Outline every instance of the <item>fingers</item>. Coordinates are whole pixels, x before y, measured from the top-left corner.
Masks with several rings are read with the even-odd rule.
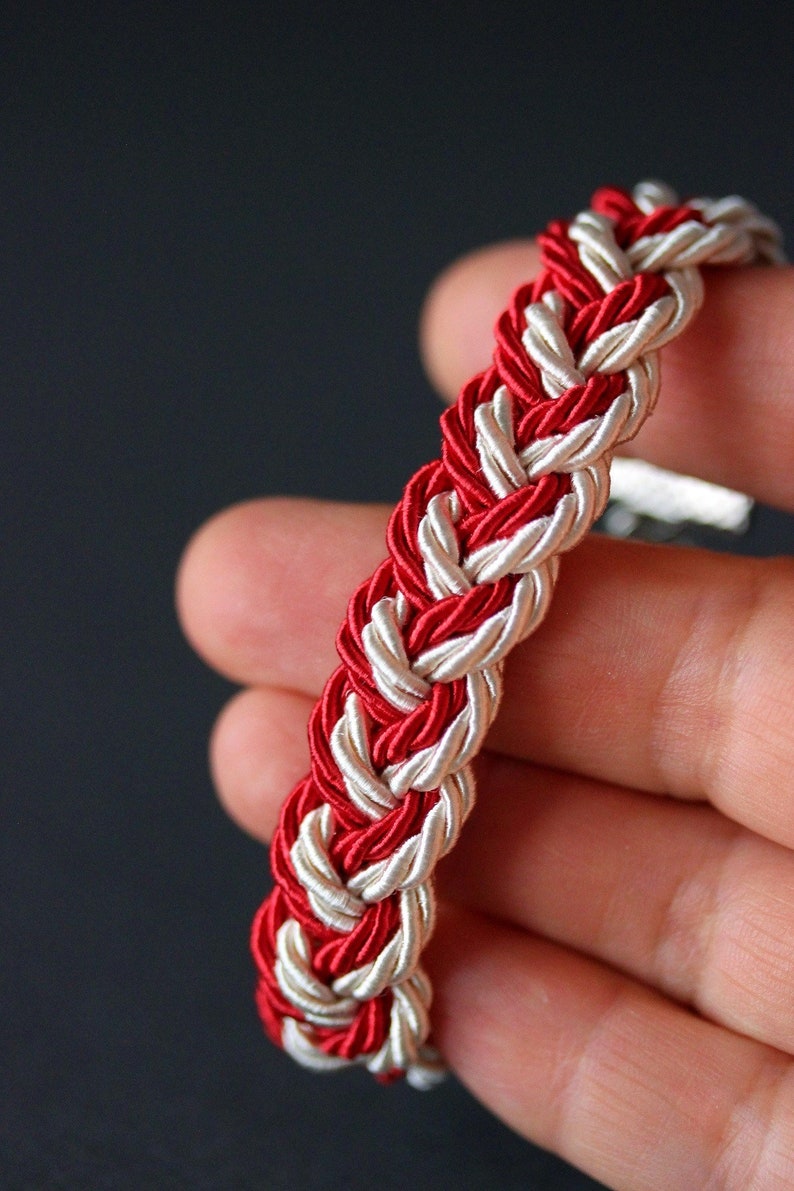
[[[791,563],[753,560],[592,539],[566,558],[550,614],[540,630],[513,652],[507,665],[505,697],[489,743],[499,751],[629,786],[686,797],[707,797],[730,817],[782,843],[794,846],[794,818],[789,774],[794,748],[794,717],[789,696],[794,684],[794,643],[789,629],[794,598],[794,568]],[[188,635],[208,660],[238,681],[288,687],[315,697],[335,663],[333,643],[350,591],[380,558],[384,512],[374,509],[282,501],[251,504],[223,514],[198,535],[184,560],[179,581],[179,602]]]
[[[778,1052],[714,1026],[605,967],[482,916],[451,907],[442,915],[428,954],[428,968],[436,990],[433,1008],[434,1037],[448,1061],[469,1089],[515,1129],[611,1186],[643,1191],[719,1187],[726,1191],[788,1187],[794,1176],[794,1086],[790,1062]]]
[[[731,818],[779,842],[794,846],[794,809],[788,774],[794,752],[794,714],[790,694],[794,681],[794,641],[790,630],[794,593],[794,564],[789,560],[748,560],[706,552],[591,539],[565,560],[549,616],[538,632],[514,651],[507,663],[504,701],[490,743],[499,750],[629,786],[685,798],[706,798]]]
[[[681,805],[485,753],[478,766],[479,800],[458,843],[438,868],[438,888],[443,897],[547,937],[607,963],[741,1033],[794,1054],[794,1021],[790,1012],[794,964],[794,872],[789,851],[741,829],[705,805]],[[234,819],[262,841],[270,838],[284,797],[307,770],[305,728],[312,701],[289,692],[255,690],[238,697],[221,717],[213,741],[214,770],[221,798]]]
[[[463,384],[490,363],[494,342],[494,324],[516,288],[536,275],[541,268],[541,253],[533,240],[515,240],[487,246],[466,255],[447,268],[437,279],[427,295],[420,317],[419,335],[422,358],[430,379],[446,400],[454,401]]]
[[[794,869],[789,851],[738,827],[707,806],[677,804],[487,755],[478,769],[479,800],[458,843],[439,868],[439,890],[442,896],[547,937],[603,961],[735,1030],[794,1054],[794,1024],[791,1013],[791,992],[794,979]]]
[[[242,690],[226,706],[217,720],[210,740],[210,764],[214,783],[221,802],[231,817],[247,832],[265,843],[272,837],[283,800],[308,770],[310,761],[306,727],[313,702],[309,697],[290,691],[265,687]]]
[[[317,693],[338,662],[334,646],[337,629],[356,585],[367,577],[385,557],[386,507],[336,505],[320,501],[273,499],[234,506],[213,517],[194,536],[185,551],[177,576],[176,601],[183,630],[197,652],[228,678],[247,684],[273,684]]]
[[[725,271],[710,270],[706,279],[707,301],[690,329],[662,351],[662,390],[657,409],[628,450],[660,465],[734,487],[768,503],[794,510],[794,481],[790,464],[794,449],[794,269],[761,268]],[[529,242],[514,242],[479,251],[450,267],[431,290],[421,319],[421,340],[427,371],[445,398],[453,400],[463,383],[490,362],[494,322],[517,286],[532,277],[538,268],[538,250]]]

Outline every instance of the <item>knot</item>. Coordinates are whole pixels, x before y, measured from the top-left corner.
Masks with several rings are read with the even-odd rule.
[[[257,1004],[269,1034],[302,1064],[324,1071],[359,1062],[385,1082],[403,1073],[417,1087],[432,1086],[443,1067],[428,1039],[431,989],[420,960],[436,919],[432,876],[438,860],[453,847],[476,799],[471,766],[499,709],[504,658],[544,620],[563,553],[580,541],[607,504],[610,462],[617,446],[633,436],[654,407],[659,387],[658,351],[688,325],[704,300],[699,265],[781,261],[778,228],[742,198],[696,199],[682,205],[668,186],[647,181],[632,193],[605,188],[569,223],[554,221],[540,238],[544,265],[536,280],[520,288],[497,323],[493,365],[463,388],[456,404],[442,416],[442,455],[411,478],[388,526],[389,557],[354,594],[337,641],[342,665],[329,680],[310,722],[311,772],[288,798],[270,853],[276,887],[256,917],[251,943],[259,972]]]

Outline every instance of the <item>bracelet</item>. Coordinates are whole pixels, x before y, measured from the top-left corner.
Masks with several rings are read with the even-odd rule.
[[[433,869],[454,844],[476,797],[471,765],[500,706],[504,658],[545,618],[562,554],[580,541],[606,506],[612,452],[636,433],[653,408],[659,388],[658,350],[685,329],[703,302],[703,285],[698,266],[782,262],[779,228],[742,198],[679,200],[666,185],[646,181],[632,192],[603,188],[573,221],[554,221],[540,238],[542,269],[537,279],[519,288],[496,324],[493,365],[467,383],[441,419],[442,454],[412,477],[391,517],[387,537],[389,557],[354,594],[336,640],[341,664],[330,677],[310,719],[311,770],[286,800],[270,852],[275,887],[253,920],[252,949],[258,972],[257,1004],[267,1033],[301,1064],[321,1071],[361,1063],[383,1082],[405,1075],[415,1087],[429,1087],[443,1075],[442,1059],[429,1040],[431,985],[419,961],[434,924]]]

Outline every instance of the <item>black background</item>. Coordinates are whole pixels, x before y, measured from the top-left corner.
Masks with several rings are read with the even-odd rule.
[[[793,51],[785,5],[459,4],[395,5],[27,5],[1,7],[0,271],[3,413],[0,443],[2,738],[0,765],[0,1181],[2,1187],[172,1188],[582,1188],[595,1185],[502,1128],[452,1081],[431,1095],[375,1086],[360,1072],[322,1080],[299,1070],[263,1040],[252,1004],[247,926],[266,884],[266,853],[228,823],[211,794],[205,759],[207,732],[227,690],[181,642],[172,608],[172,576],[187,535],[219,506],[266,491],[394,501],[410,471],[437,452],[436,405],[419,367],[414,324],[424,290],[445,262],[482,242],[535,231],[551,217],[581,210],[596,185],[661,176],[685,193],[745,193],[792,231]]]

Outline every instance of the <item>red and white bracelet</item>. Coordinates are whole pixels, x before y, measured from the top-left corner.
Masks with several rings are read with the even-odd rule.
[[[562,553],[577,545],[604,509],[609,493],[609,467],[615,447],[633,437],[654,407],[659,387],[658,350],[687,327],[704,299],[699,266],[780,262],[778,227],[741,198],[680,200],[664,185],[650,181],[628,193],[607,187],[594,194],[591,207],[568,222],[555,220],[540,238],[542,269],[537,279],[519,289],[496,325],[493,365],[464,386],[456,403],[441,416],[442,454],[412,477],[389,522],[387,559],[353,595],[337,640],[341,664],[330,678],[310,720],[311,771],[287,799],[270,852],[275,888],[255,917],[251,943],[259,974],[257,1002],[267,1033],[300,1063],[322,1071],[360,1063],[384,1081],[404,1074],[413,1086],[428,1087],[444,1073],[440,1056],[429,1041],[431,985],[419,962],[434,925],[433,869],[453,846],[475,800],[471,765],[499,708],[504,659],[546,616]]]

